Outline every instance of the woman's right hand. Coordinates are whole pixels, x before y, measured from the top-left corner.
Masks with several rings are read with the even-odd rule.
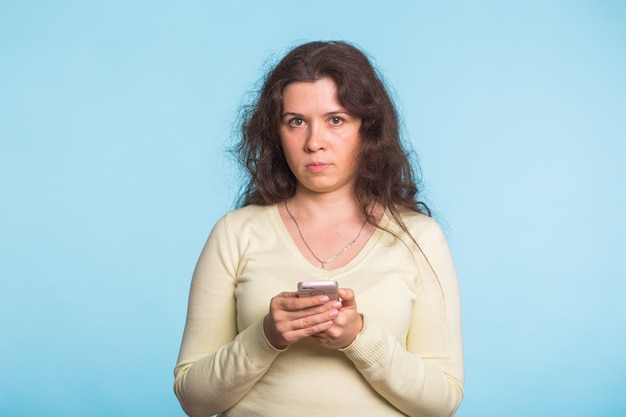
[[[283,292],[272,298],[270,302],[270,310],[263,323],[264,334],[271,345],[278,349],[283,349],[306,337],[328,330],[333,325],[333,321],[337,316],[342,305],[340,301],[329,301],[328,296],[324,295],[305,297],[298,297],[297,292]]]

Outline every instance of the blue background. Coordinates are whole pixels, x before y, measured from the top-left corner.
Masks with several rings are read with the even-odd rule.
[[[466,358],[466,396],[457,416],[625,416],[626,274],[626,185],[626,1],[430,1],[424,2],[327,1],[307,2],[267,1],[0,1],[0,414],[6,416],[184,416],[172,392],[173,370],[183,329],[190,276],[201,247],[215,221],[233,206],[238,174],[227,154],[239,105],[267,67],[294,44],[317,39],[347,39],[369,52],[387,79],[404,117],[405,132],[421,162],[426,198],[446,232],[456,261],[463,297]]]

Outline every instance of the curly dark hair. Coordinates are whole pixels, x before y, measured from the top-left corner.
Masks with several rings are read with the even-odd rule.
[[[339,103],[350,113],[362,119],[360,130],[361,142],[357,157],[354,197],[364,216],[372,224],[377,225],[371,213],[375,203],[381,204],[401,227],[405,229],[398,213],[402,209],[430,215],[430,211],[424,203],[417,200],[418,189],[413,166],[401,142],[397,111],[380,76],[365,54],[353,45],[340,41],[312,42],[295,47],[268,73],[254,103],[244,110],[241,128],[241,138],[236,148],[239,161],[247,171],[248,177],[239,201],[239,207],[253,204],[268,205],[284,201],[294,195],[297,181],[287,164],[280,142],[279,129],[283,107],[283,93],[286,86],[295,82],[312,82],[324,78],[332,79],[336,83]]]

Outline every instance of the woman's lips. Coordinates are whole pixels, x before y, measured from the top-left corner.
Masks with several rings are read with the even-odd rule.
[[[306,165],[307,170],[311,171],[312,172],[320,172],[324,170],[330,166],[330,164],[323,162],[314,162]]]

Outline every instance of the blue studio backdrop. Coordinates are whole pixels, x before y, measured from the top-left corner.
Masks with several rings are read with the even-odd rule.
[[[0,1],[0,416],[143,416],[183,416],[172,389],[174,367],[184,323],[189,282],[198,254],[215,221],[234,205],[239,173],[229,156],[238,109],[269,65],[294,45],[311,40],[345,39],[365,49],[385,76],[403,118],[404,133],[421,162],[425,198],[447,234],[456,263],[462,292],[466,364],[466,392],[457,417],[626,416],[622,379],[626,369],[626,275],[626,167],[626,2],[618,0],[443,1],[320,1],[308,4],[283,1],[79,1]]]

